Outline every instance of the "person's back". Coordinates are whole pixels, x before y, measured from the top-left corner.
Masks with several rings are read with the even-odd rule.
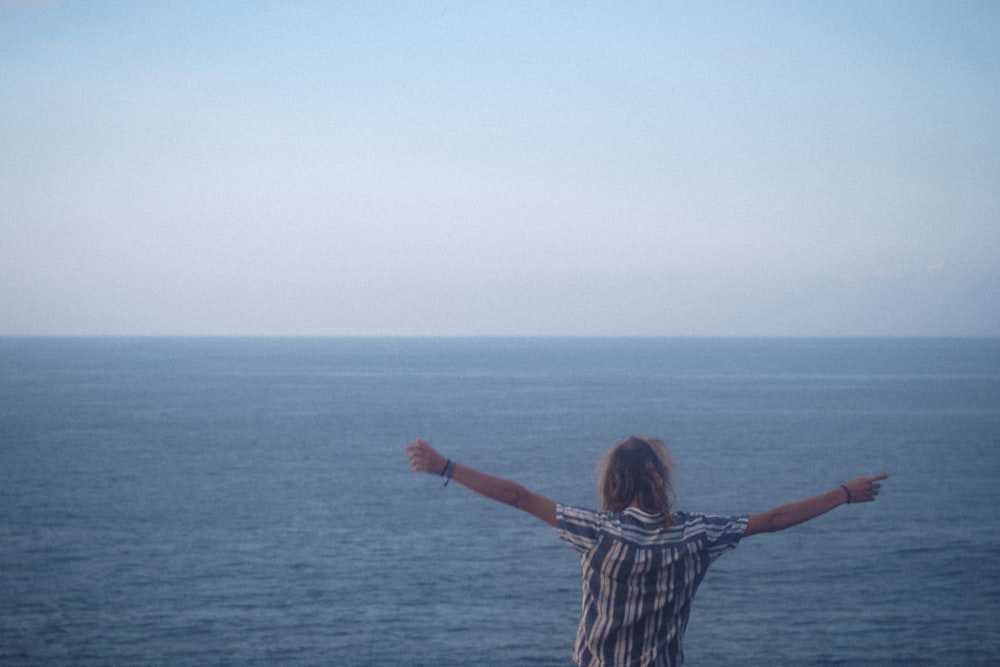
[[[602,512],[559,505],[557,510],[561,537],[581,552],[583,600],[581,618],[574,647],[574,658],[578,665],[666,666],[679,664],[683,661],[682,639],[689,617],[692,599],[710,564],[722,554],[736,546],[746,529],[747,516],[719,517],[675,512],[668,526],[661,515],[630,508],[618,513]]]
[[[672,511],[671,460],[666,445],[658,440],[631,437],[612,448],[599,464],[599,511],[559,504],[514,482],[492,476],[446,459],[421,439],[406,447],[413,470],[438,474],[494,500],[514,506],[559,529],[559,535],[581,553],[583,601],[573,658],[582,667],[676,667],[683,663],[682,639],[689,617],[692,599],[710,564],[723,553],[737,545],[742,538],[759,533],[779,531],[814,518],[842,504],[874,500],[885,474],[859,478],[826,493],[753,514],[722,517]]]

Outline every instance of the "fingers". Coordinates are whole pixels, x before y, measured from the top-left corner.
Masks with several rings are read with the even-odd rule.
[[[416,472],[422,472],[426,470],[426,464],[427,458],[425,448],[421,446],[423,443],[419,439],[405,447],[411,469]]]
[[[888,474],[878,474],[880,475],[875,475],[868,478],[869,489],[870,489],[871,500],[875,499],[879,492],[881,487],[880,481],[888,478]]]
[[[867,502],[874,501],[881,488],[880,482],[888,478],[887,474],[876,475],[859,478],[850,483],[850,490],[852,502]]]
[[[406,445],[405,449],[411,469],[416,472],[430,472],[432,460],[435,452],[424,440],[417,438],[413,443]]]

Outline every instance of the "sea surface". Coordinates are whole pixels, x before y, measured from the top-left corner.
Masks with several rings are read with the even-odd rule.
[[[0,338],[0,665],[335,665],[569,665],[580,601],[578,554],[541,521],[409,468],[402,448],[422,436],[456,461],[510,478],[564,503],[595,506],[595,462],[611,445],[633,433],[668,441],[677,461],[678,509],[725,514],[751,512],[828,490],[859,475],[890,473],[878,502],[845,506],[793,530],[749,538],[714,564],[696,598],[684,646],[688,665],[1000,665],[1000,339],[350,338]]]

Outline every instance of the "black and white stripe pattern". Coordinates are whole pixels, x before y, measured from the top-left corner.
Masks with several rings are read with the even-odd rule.
[[[664,667],[681,665],[683,660],[681,641],[689,617],[691,601],[710,564],[723,553],[737,545],[746,528],[748,516],[723,517],[675,512],[672,525],[665,528],[663,517],[631,508],[617,514],[558,505],[559,536],[580,551],[583,574],[583,597],[581,615],[574,651],[574,660],[581,666],[623,666],[627,665]]]

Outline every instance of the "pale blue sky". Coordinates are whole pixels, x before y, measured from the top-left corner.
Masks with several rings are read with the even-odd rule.
[[[1000,335],[1000,2],[127,2],[0,2],[0,334],[491,335]]]

